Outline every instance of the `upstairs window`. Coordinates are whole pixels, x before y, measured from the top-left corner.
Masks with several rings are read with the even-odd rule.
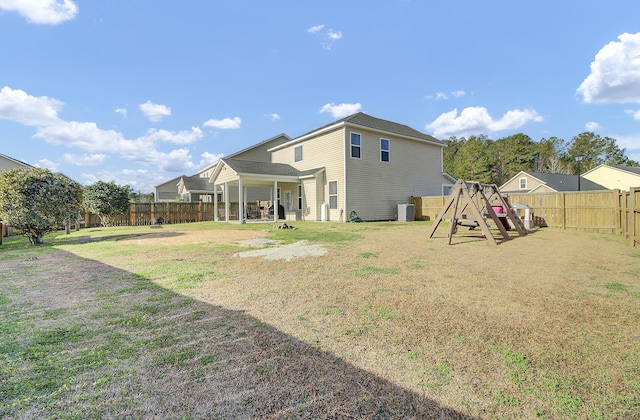
[[[351,138],[350,142],[351,148],[351,157],[354,158],[361,158],[361,135],[357,133],[351,133]]]
[[[380,158],[381,162],[389,162],[389,141],[390,140],[381,138],[380,141]]]
[[[527,189],[527,178],[519,178],[519,189]]]
[[[299,162],[303,160],[303,146],[301,145],[294,148],[294,160],[295,162]]]

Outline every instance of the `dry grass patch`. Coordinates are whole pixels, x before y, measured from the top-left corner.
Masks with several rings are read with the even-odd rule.
[[[380,417],[466,416],[486,418],[628,418],[638,414],[640,401],[640,254],[615,236],[545,230],[495,246],[477,237],[461,238],[448,247],[444,237],[426,239],[429,223],[342,224],[299,223],[294,231],[269,231],[257,226],[220,229],[219,223],[164,227],[165,236],[144,236],[150,230],[116,229],[92,241],[80,243],[72,236],[55,239],[51,248],[2,252],[0,307],[3,318],[3,405],[6,415],[34,415],[70,412],[107,416],[152,416],[162,412],[197,417]],[[254,235],[292,243],[302,240],[327,248],[327,255],[286,260],[235,257],[236,253],[250,248],[236,242]],[[39,373],[44,366],[62,366],[63,362],[72,367],[70,375],[61,371],[50,384]],[[51,349],[61,359],[38,356]],[[10,240],[2,250],[12,249]]]

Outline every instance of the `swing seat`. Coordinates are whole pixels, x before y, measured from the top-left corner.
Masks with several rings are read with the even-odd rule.
[[[458,219],[457,221],[457,225],[467,227],[469,227],[471,231],[472,230],[477,227],[479,226],[479,224],[476,220],[464,219]]]

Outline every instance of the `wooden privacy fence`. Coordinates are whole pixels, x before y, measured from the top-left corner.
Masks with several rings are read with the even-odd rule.
[[[616,190],[606,191],[566,192],[537,194],[505,194],[512,204],[519,203],[531,207],[536,225],[565,229],[571,229],[607,233],[623,234],[635,246],[640,245],[640,187],[625,191]],[[433,220],[446,202],[447,196],[432,196],[430,197],[412,197],[411,202],[414,206],[416,220]]]
[[[162,218],[165,224],[185,223],[192,222],[210,221],[214,220],[214,204],[201,202],[195,203],[175,202],[163,203],[131,203],[128,212],[114,218],[113,226],[138,226],[151,225],[154,219]],[[84,223],[85,227],[95,227],[101,225],[98,215],[86,212],[84,218]]]

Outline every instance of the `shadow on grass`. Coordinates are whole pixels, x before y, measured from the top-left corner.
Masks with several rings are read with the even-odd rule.
[[[147,278],[63,251],[49,248],[50,252],[39,253],[37,259],[0,257],[0,319],[1,325],[0,416],[41,418],[61,416],[98,417],[293,418],[470,418],[353,365],[317,347],[301,341],[243,312],[201,302],[160,287]]]

